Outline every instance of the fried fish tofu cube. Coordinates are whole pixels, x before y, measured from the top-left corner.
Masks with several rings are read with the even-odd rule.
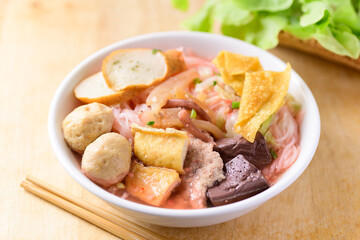
[[[184,172],[183,165],[187,151],[188,146],[189,142],[189,138],[186,132],[177,130],[173,128],[167,128],[166,130],[149,127],[141,127],[135,124],[132,124],[131,129],[134,136],[134,152],[137,157],[146,165],[151,166],[164,167],[176,170],[177,172],[182,173]]]
[[[130,172],[127,176],[125,182],[127,192],[145,202],[151,205],[157,206],[161,206],[169,197],[174,188],[181,182],[179,175],[175,170],[165,168],[157,167],[147,167],[140,163],[134,162]]]

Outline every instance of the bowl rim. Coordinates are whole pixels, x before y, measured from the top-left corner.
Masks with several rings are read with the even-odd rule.
[[[240,40],[226,36],[200,32],[178,31],[169,31],[167,32],[160,32],[150,33],[129,38],[116,42],[101,49],[92,54],[79,63],[76,67],[72,69],[58,87],[51,101],[48,118],[48,129],[51,145],[56,156],[62,165],[71,177],[83,187],[98,197],[112,204],[128,210],[150,215],[177,218],[207,217],[219,214],[228,214],[260,205],[280,193],[292,184],[303,172],[309,164],[315,154],[318,144],[320,136],[320,117],[318,107],[314,97],[310,90],[302,78],[293,70],[291,74],[296,78],[309,103],[307,111],[311,111],[314,117],[312,124],[312,135],[311,142],[307,143],[310,147],[309,151],[304,153],[303,159],[294,173],[290,175],[289,179],[275,184],[268,189],[250,198],[237,202],[222,206],[200,209],[171,209],[152,206],[137,203],[121,198],[106,191],[89,180],[85,176],[86,180],[79,175],[80,170],[66,157],[60,145],[60,140],[64,141],[62,135],[60,139],[56,130],[58,124],[57,119],[57,111],[63,95],[66,91],[67,85],[71,83],[76,74],[90,63],[98,58],[105,52],[109,52],[135,41],[142,41],[155,38],[178,37],[189,37],[214,38],[220,41],[225,39],[233,41],[239,41],[244,45],[255,49],[265,55],[276,59],[285,66],[284,62],[274,55],[253,45]],[[299,161],[298,157],[295,163]]]

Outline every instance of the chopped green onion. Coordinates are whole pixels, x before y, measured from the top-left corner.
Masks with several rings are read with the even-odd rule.
[[[121,182],[119,183],[117,183],[116,186],[118,189],[125,189],[125,184]]]
[[[198,84],[202,82],[199,78],[196,78],[193,80],[193,84]]]
[[[159,49],[152,49],[152,54],[154,54],[154,56],[157,52],[161,51],[159,52],[163,51]]]
[[[213,85],[214,87],[217,83],[217,81],[213,81]]]
[[[138,67],[140,66],[137,65],[133,67],[130,69],[133,71],[138,71]]]
[[[270,147],[270,152],[273,159],[276,159],[278,157],[275,151],[271,148]]]
[[[259,131],[262,135],[266,135],[265,134],[268,130],[271,124],[273,119],[273,115],[272,114],[269,118],[262,123],[259,129]]]
[[[267,144],[273,147],[277,147],[278,145],[275,141],[271,133],[271,131],[267,131],[264,136],[265,140]]]
[[[294,115],[298,114],[301,110],[301,106],[302,107],[300,103],[294,101],[292,102],[288,102],[287,105],[289,106],[290,110],[290,112]]]
[[[238,101],[233,101],[231,105],[232,109],[238,109],[240,105],[240,102]]]
[[[154,125],[155,121],[150,121],[146,124],[150,126]]]
[[[193,109],[191,111],[190,118],[195,119],[196,119],[197,115],[196,111]]]

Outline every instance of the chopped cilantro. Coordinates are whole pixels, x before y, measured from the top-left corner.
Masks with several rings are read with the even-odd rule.
[[[275,151],[271,148],[270,147],[270,152],[273,159],[276,159],[278,157]]]
[[[202,82],[199,78],[196,78],[193,80],[193,84],[198,84]]]
[[[118,60],[116,61],[114,61],[113,64],[114,65],[118,64],[120,61]]]
[[[150,126],[154,125],[155,121],[150,121],[146,124]]]
[[[196,111],[193,109],[191,111],[190,118],[195,119],[196,119],[197,115]]]
[[[157,52],[161,51],[159,52],[163,51],[159,49],[152,49],[152,54],[154,54],[154,56]]]
[[[217,83],[217,81],[213,81],[213,85],[214,87]]]
[[[137,65],[131,68],[132,71],[137,71],[139,67],[139,65]]]
[[[232,109],[238,109],[240,105],[240,102],[238,101],[233,101],[231,105]]]

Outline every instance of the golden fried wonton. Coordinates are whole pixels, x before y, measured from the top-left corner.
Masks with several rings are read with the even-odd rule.
[[[288,63],[286,69],[282,72],[263,71],[257,72],[249,72],[245,73],[245,78],[238,118],[234,126],[236,132],[240,134],[249,141],[253,142],[256,134],[262,123],[282,106],[284,97],[286,96],[289,85],[291,69],[290,63],[289,65]]]
[[[243,91],[243,87],[245,78],[245,72],[252,72],[259,71],[263,70],[263,69],[259,61],[258,57],[245,56],[238,54],[233,53],[223,50],[218,55],[213,61],[213,62],[219,70],[224,82],[233,88],[240,97]]]

